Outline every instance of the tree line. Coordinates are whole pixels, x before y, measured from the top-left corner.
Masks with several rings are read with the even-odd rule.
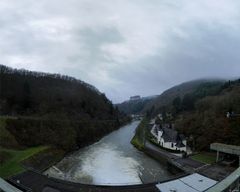
[[[198,150],[208,150],[211,143],[215,142],[219,142],[236,145],[240,145],[240,79],[221,82],[205,82],[196,87],[194,90],[181,96],[180,95],[173,98],[171,103],[157,108],[154,106],[146,112],[149,117],[153,117],[157,114],[162,113],[163,119],[167,122],[174,123],[176,128],[190,138],[189,145]],[[235,115],[229,118],[226,116],[227,112],[234,113]],[[171,113],[171,116],[166,115]]]
[[[17,139],[22,145],[35,145],[47,143],[56,145],[58,144],[63,148],[71,148],[74,146],[81,146],[97,139],[103,135],[115,129],[127,119],[125,115],[118,110],[107,97],[93,86],[69,76],[57,74],[52,74],[13,69],[4,65],[0,65],[0,115],[4,116],[19,117],[16,119],[11,118],[7,122],[6,127]]]

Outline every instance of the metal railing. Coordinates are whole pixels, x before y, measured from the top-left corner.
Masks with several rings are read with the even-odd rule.
[[[207,190],[205,191],[208,192],[240,192],[240,167],[237,169],[227,177],[226,178],[215,185]]]
[[[0,178],[0,191],[3,190],[1,191],[8,192],[22,192],[22,191],[10,184],[4,180]]]

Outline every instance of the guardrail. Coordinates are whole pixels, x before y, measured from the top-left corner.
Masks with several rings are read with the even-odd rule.
[[[10,184],[4,180],[0,178],[0,191],[3,190],[1,191],[8,192],[22,192],[22,191]]]
[[[237,169],[227,177],[223,180],[218,183],[206,191],[207,192],[240,192],[240,167]]]

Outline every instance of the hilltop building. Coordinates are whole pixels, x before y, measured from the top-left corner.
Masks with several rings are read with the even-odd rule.
[[[130,97],[130,101],[137,100],[141,99],[142,98],[138,95],[134,96],[132,96]]]

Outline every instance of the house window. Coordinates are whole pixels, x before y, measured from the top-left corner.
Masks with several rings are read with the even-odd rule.
[[[172,149],[173,147],[173,142],[171,145]]]

